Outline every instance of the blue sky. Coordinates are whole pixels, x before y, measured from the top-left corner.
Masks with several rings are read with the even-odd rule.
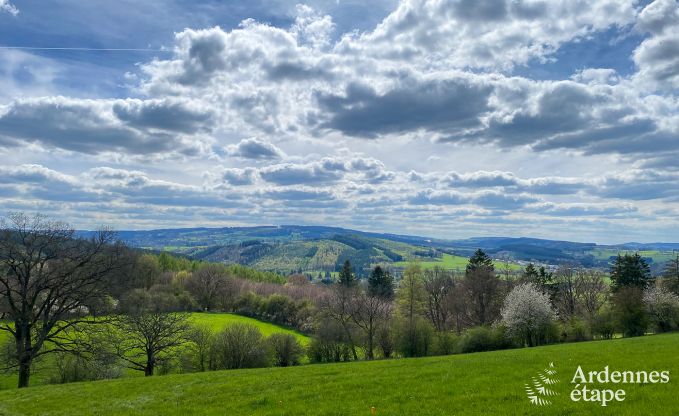
[[[676,0],[637,1],[441,0],[319,0],[296,4],[288,1],[44,1],[0,0],[0,179],[0,212],[39,211],[87,229],[104,223],[120,229],[271,224],[314,224],[450,238],[491,235],[527,236],[607,243],[629,241],[677,241],[679,226],[679,5]]]

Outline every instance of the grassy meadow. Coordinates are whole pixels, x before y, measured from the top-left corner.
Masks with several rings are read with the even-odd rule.
[[[309,337],[293,330],[255,319],[239,315],[228,313],[192,313],[189,319],[192,324],[201,325],[206,325],[216,332],[221,330],[230,324],[239,323],[244,323],[256,326],[265,337],[277,332],[291,334],[295,336],[302,346],[309,344]],[[48,355],[43,359],[35,363],[35,371],[31,376],[31,386],[48,384],[54,371],[54,366],[53,357]],[[15,389],[17,384],[17,375],[13,371],[9,373],[0,373],[0,390],[9,389]],[[140,377],[144,374],[139,371],[130,370],[125,370],[124,377]],[[4,332],[0,332],[0,344],[9,340],[10,334]]]
[[[679,333],[606,341],[598,341],[452,356],[304,366],[291,368],[272,368],[161,376],[45,386],[0,392],[0,415],[15,416],[42,415],[56,416],[101,415],[361,415],[455,415],[514,414],[576,415],[599,414],[632,415],[672,415],[678,411],[669,404],[675,401],[679,363],[676,355]],[[597,403],[572,402],[569,397],[572,387],[570,381],[579,364],[586,371],[600,371],[607,365],[612,370],[670,370],[669,384],[593,385],[594,388],[622,388],[626,390],[626,400],[610,404],[604,408]],[[555,365],[559,382],[551,387],[560,395],[549,398],[554,404],[540,407],[530,404],[523,386],[551,362]]]
[[[464,271],[469,261],[470,258],[443,253],[441,258],[428,260],[416,261],[423,269],[430,269],[435,267],[439,267],[446,270],[453,270]],[[395,267],[407,267],[412,261],[401,261],[393,263]],[[504,265],[501,261],[494,261],[495,270],[500,271],[503,269]],[[522,267],[515,263],[509,263],[509,268],[513,271],[522,269]]]

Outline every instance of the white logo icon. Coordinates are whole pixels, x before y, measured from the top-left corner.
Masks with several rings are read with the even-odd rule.
[[[549,367],[538,373],[537,376],[533,377],[531,383],[526,383],[525,386],[527,396],[532,405],[540,406],[551,405],[552,401],[548,399],[559,394],[549,387],[559,382],[556,376],[557,371],[555,370],[553,362],[549,362]]]

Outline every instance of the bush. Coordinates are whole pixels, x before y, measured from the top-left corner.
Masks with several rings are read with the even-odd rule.
[[[232,369],[265,367],[268,365],[269,359],[268,347],[259,329],[253,325],[237,323],[228,326],[221,332],[216,335],[214,347],[216,364],[216,369]]]
[[[334,321],[325,319],[319,323],[316,333],[313,337],[307,350],[307,354],[311,363],[322,363],[346,361],[351,361],[351,351],[346,338],[346,334],[339,324]]]
[[[454,333],[450,332],[439,332],[435,334],[435,339],[433,353],[435,355],[447,355],[454,354],[458,349],[459,339]]]
[[[662,286],[658,285],[645,291],[643,297],[643,301],[651,321],[658,332],[666,332],[675,328],[679,322],[679,296],[666,290]]]
[[[605,310],[596,315],[592,323],[592,335],[602,339],[612,339],[615,332],[615,327],[616,319],[613,314],[613,312],[609,310]]]
[[[56,372],[50,377],[49,382],[55,384],[59,384],[82,381],[87,381],[117,378],[121,376],[122,372],[122,368],[116,358],[108,354],[92,354],[88,356],[78,355],[63,352],[55,355],[54,363]]]
[[[434,330],[429,322],[421,318],[413,319],[412,324],[405,319],[398,321],[396,341],[397,348],[403,357],[418,357],[430,355],[432,353]]]
[[[644,335],[648,324],[648,318],[643,300],[643,293],[641,289],[636,287],[621,287],[616,293],[614,297],[614,311],[617,317],[618,326],[625,337],[638,336]]]
[[[568,322],[563,325],[562,338],[564,341],[571,342],[577,342],[590,340],[591,338],[590,330],[586,322],[579,318],[573,316]]]
[[[393,333],[389,324],[386,324],[378,329],[376,339],[378,348],[381,353],[383,358],[391,358],[392,355],[395,349],[395,343]]]
[[[283,367],[299,365],[301,357],[304,351],[302,346],[300,345],[295,336],[290,334],[276,333],[270,336],[267,341],[268,343],[273,357],[274,365]]]

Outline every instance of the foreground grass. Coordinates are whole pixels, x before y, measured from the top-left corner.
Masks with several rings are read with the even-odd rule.
[[[274,333],[293,334],[301,345],[308,345],[310,338],[293,330],[266,322],[260,321],[256,319],[229,313],[192,313],[189,319],[192,324],[201,325],[206,325],[216,332],[220,331],[229,325],[236,323],[242,323],[255,325],[266,338]],[[49,383],[51,378],[56,372],[55,364],[52,356],[47,355],[42,360],[35,363],[33,374],[31,376],[31,385],[35,386]],[[12,371],[8,373],[0,373],[0,390],[16,388],[18,376]],[[132,370],[125,370],[122,377],[139,377],[143,376],[143,372]],[[10,339],[10,335],[3,331],[0,334],[0,344],[2,344]]]
[[[601,414],[631,415],[646,414],[653,415],[676,414],[679,361],[676,356],[679,334],[624,339],[442,357],[306,366],[291,368],[256,369],[70,384],[0,392],[0,415],[249,415],[370,415],[373,406],[377,415],[547,414],[552,415]],[[671,383],[647,385],[598,385],[599,388],[624,388],[628,395],[624,402],[610,404],[605,409],[594,403],[571,402],[568,396],[572,386],[570,381],[578,364],[586,371],[599,370],[608,365],[613,370],[670,370]],[[555,397],[551,406],[539,407],[529,404],[524,391],[524,384],[550,363],[554,363],[560,382],[553,388],[561,394]]]

